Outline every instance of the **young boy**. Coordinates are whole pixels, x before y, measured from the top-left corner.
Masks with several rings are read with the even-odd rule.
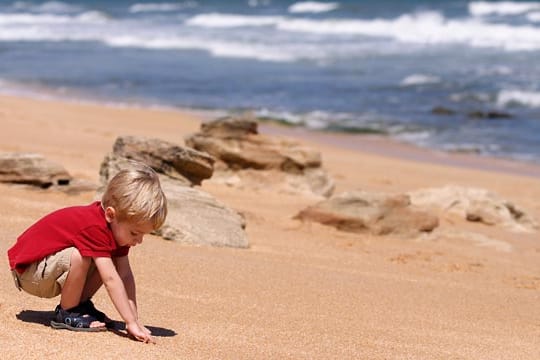
[[[89,205],[70,207],[58,210],[44,217],[29,228],[18,238],[16,244],[8,250],[9,263],[18,289],[40,297],[49,298],[61,295],[60,303],[55,309],[55,317],[51,322],[52,328],[82,331],[103,331],[111,321],[105,314],[95,308],[91,299],[103,283],[111,300],[126,324],[126,331],[136,339],[147,343],[153,341],[150,332],[139,322],[137,308],[135,283],[128,258],[129,248],[143,242],[143,236],[160,227],[165,220],[167,213],[166,199],[156,173],[145,165],[133,162],[130,169],[121,171],[111,179],[100,202],[95,202]]]

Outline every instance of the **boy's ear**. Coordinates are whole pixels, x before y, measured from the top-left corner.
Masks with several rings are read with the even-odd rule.
[[[105,215],[106,221],[110,223],[115,218],[116,214],[115,210],[114,208],[109,206],[105,210]]]

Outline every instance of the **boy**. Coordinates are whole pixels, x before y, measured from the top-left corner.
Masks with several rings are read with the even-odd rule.
[[[139,322],[137,308],[135,284],[128,258],[129,248],[141,243],[144,235],[160,227],[165,220],[167,213],[166,199],[156,173],[149,167],[140,163],[132,162],[132,168],[121,171],[111,179],[100,202],[98,201],[86,206],[78,206],[61,209],[46,216],[27,229],[17,240],[16,244],[8,250],[9,262],[17,287],[33,295],[49,298],[61,295],[60,303],[55,309],[55,318],[50,322],[53,328],[80,331],[102,331],[113,322],[104,314],[95,308],[91,299],[103,283],[111,300],[126,324],[126,331],[136,339],[147,343],[154,342],[149,331]]]

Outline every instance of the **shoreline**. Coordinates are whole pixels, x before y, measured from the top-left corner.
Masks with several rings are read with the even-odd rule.
[[[337,132],[316,130],[295,126],[287,126],[278,122],[264,120],[259,122],[259,129],[262,134],[283,136],[297,138],[297,140],[323,144],[349,150],[401,160],[477,170],[495,172],[536,178],[540,178],[540,164],[514,159],[477,154],[453,152],[424,147],[387,136],[368,134],[352,134]],[[169,112],[180,116],[185,115],[198,119],[202,122],[231,114],[231,112],[223,109],[206,109],[184,108],[162,105],[155,105],[125,102],[102,102],[97,99],[81,98],[62,98],[51,93],[10,94],[0,93],[0,99],[13,99],[50,102],[57,104],[65,104],[101,107],[113,109],[126,109],[142,111],[152,111]]]

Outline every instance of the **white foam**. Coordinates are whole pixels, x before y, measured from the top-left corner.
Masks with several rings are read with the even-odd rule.
[[[449,20],[444,18],[439,12],[425,12],[417,14],[406,14],[392,20],[383,19],[365,20],[330,20],[290,19],[276,23],[277,28],[284,31],[339,35],[345,34],[352,35],[360,35],[393,39],[402,42],[427,45],[448,44],[461,44],[476,47],[492,47],[501,48],[508,51],[535,50],[540,49],[540,29],[532,26],[515,26],[503,24],[494,24],[486,23],[479,19],[461,19]]]
[[[331,2],[332,3],[321,2],[307,1],[305,2],[298,2],[289,6],[288,11],[291,13],[320,13],[329,12],[335,10],[339,7],[339,3]]]
[[[519,104],[524,105],[530,107],[540,107],[540,92],[529,91],[513,90],[503,90],[498,94],[497,99],[497,105],[501,106],[505,106],[513,104]]]
[[[144,38],[132,36],[109,36],[103,41],[108,45],[114,47],[133,47],[153,49],[181,49],[204,50],[217,57],[240,58],[249,58],[263,61],[284,62],[289,62],[297,59],[288,53],[275,48],[266,46],[259,44],[246,44],[233,42],[217,41],[203,41],[197,38],[175,37],[149,38]]]
[[[527,19],[532,22],[540,22],[540,12],[535,12],[527,14]]]
[[[476,16],[483,16],[495,14],[496,15],[517,15],[526,13],[530,11],[540,9],[540,2],[514,2],[510,1],[494,2],[480,1],[477,1],[469,3],[468,8],[471,15]]]
[[[248,16],[228,14],[212,13],[207,14],[202,14],[194,16],[186,21],[186,25],[213,28],[222,28],[245,27],[252,27],[276,25],[285,20],[285,18],[280,16]]]
[[[401,86],[411,86],[422,85],[439,83],[440,82],[440,78],[436,76],[423,74],[412,74],[403,79],[400,83]]]
[[[193,1],[187,1],[180,3],[140,3],[134,4],[129,7],[129,12],[132,13],[157,12],[163,12],[176,11],[181,10],[187,8],[193,8],[197,6],[197,2]]]
[[[102,23],[108,20],[106,15],[98,11],[90,11],[74,16],[66,15],[38,14],[0,14],[0,25],[27,25],[53,24],[84,23],[91,24]],[[0,32],[5,29],[0,28]]]

